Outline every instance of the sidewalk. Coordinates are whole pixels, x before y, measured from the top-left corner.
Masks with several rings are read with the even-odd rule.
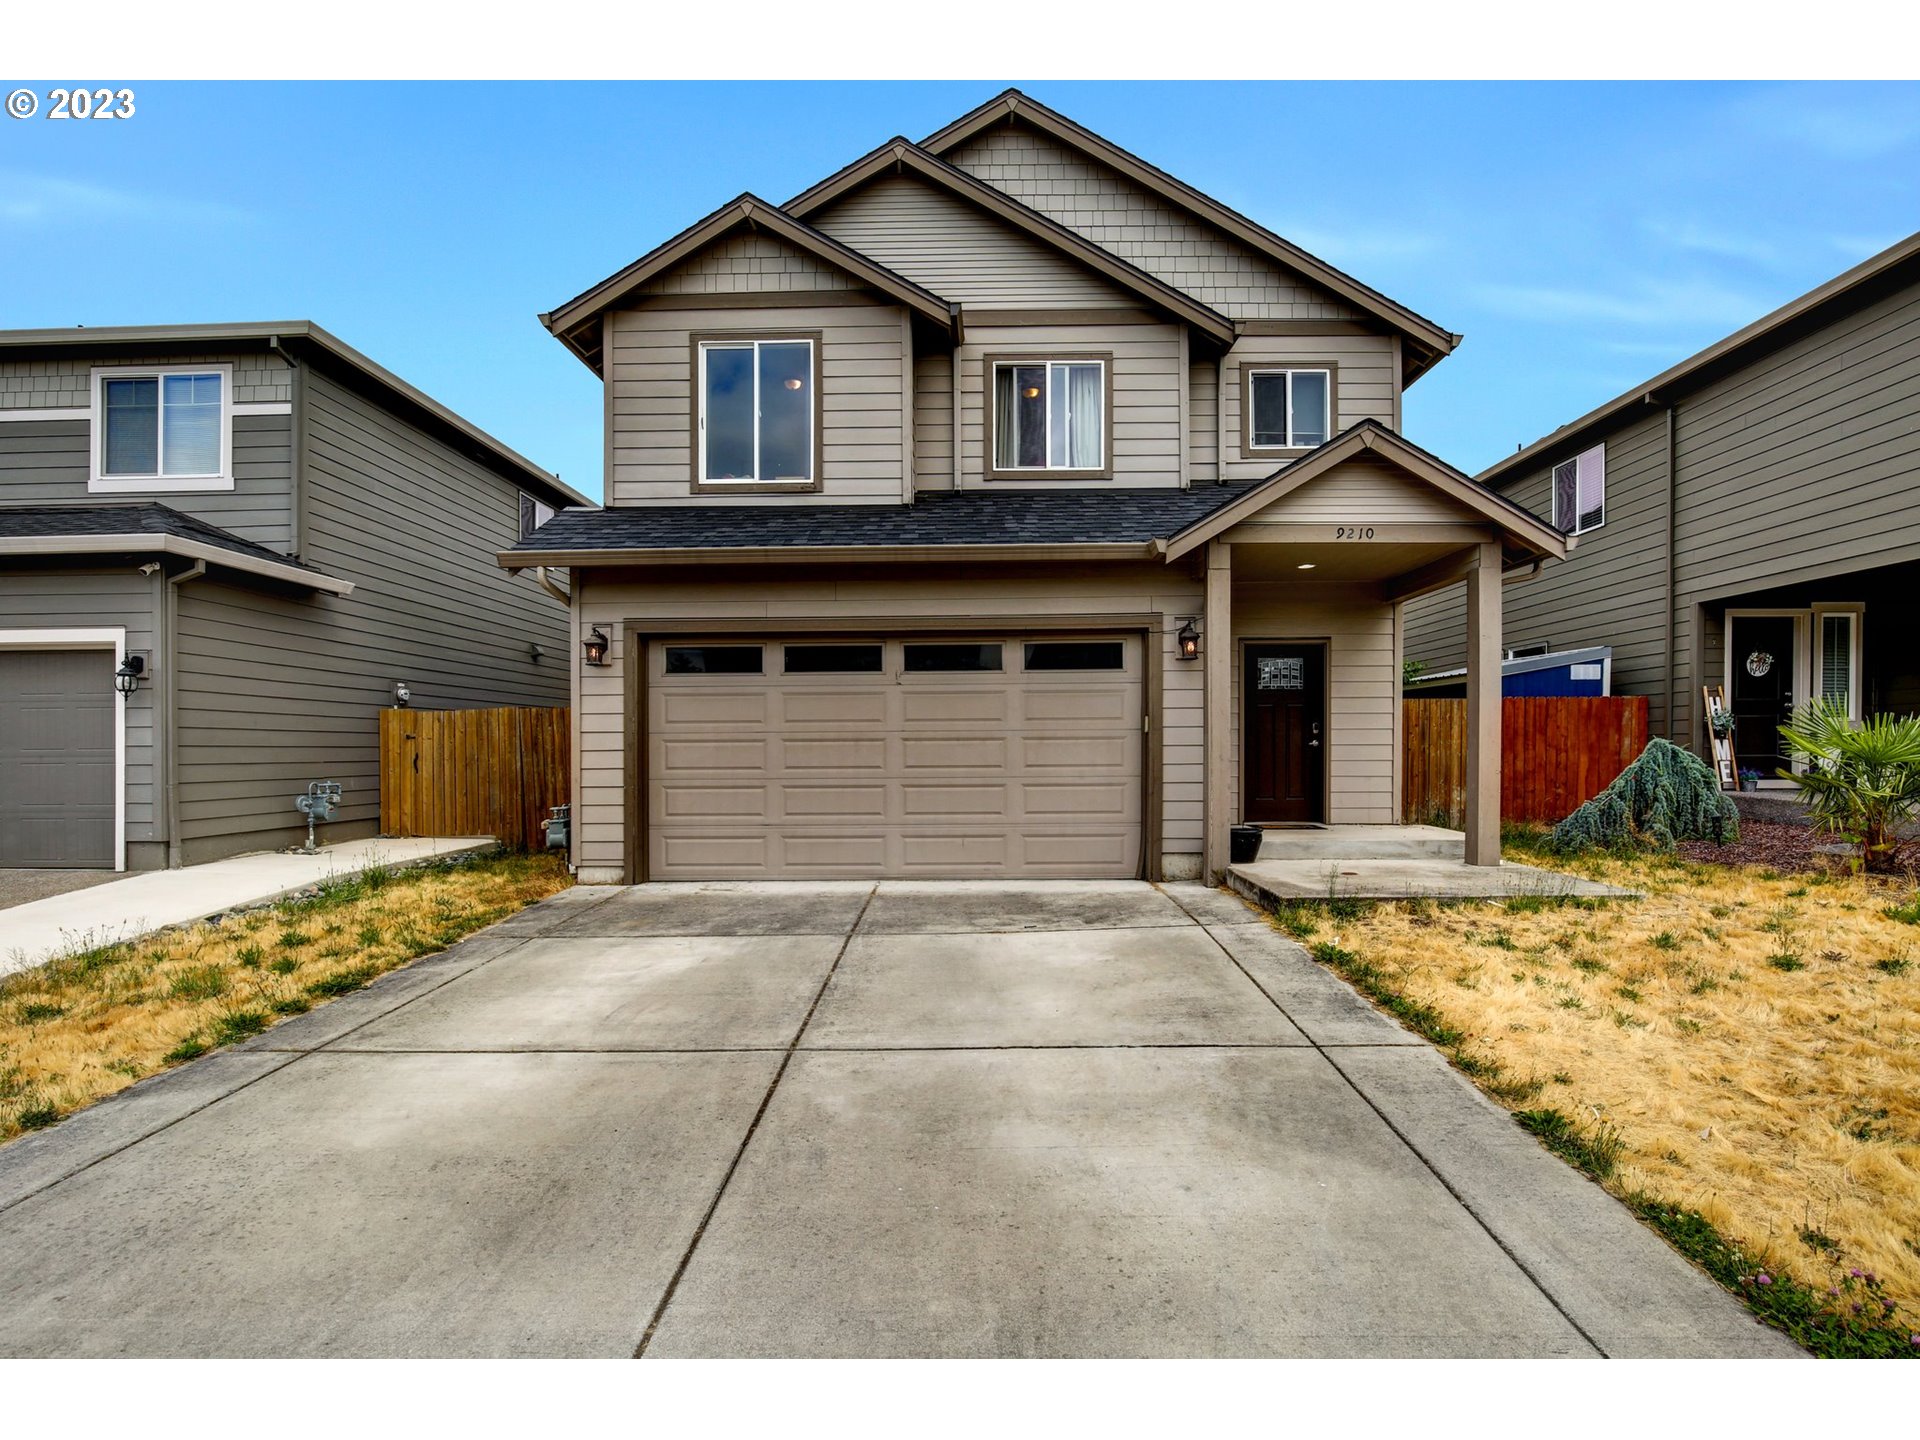
[[[434,838],[407,839],[376,838],[323,846],[313,855],[262,852],[180,869],[139,872],[105,883],[0,910],[0,976],[28,968],[63,952],[126,939],[245,906],[260,904],[333,877],[354,873],[378,865],[397,866],[488,849],[494,843],[490,837]]]

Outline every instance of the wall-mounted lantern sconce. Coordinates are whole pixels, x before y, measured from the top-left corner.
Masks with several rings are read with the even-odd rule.
[[[393,686],[393,697],[396,707],[405,708],[410,704],[411,698],[410,686],[404,681],[396,681]]]
[[[1185,618],[1176,636],[1178,657],[1185,662],[1196,659],[1199,654],[1199,632],[1193,618]]]
[[[604,667],[607,663],[607,657],[610,641],[607,635],[595,626],[582,641],[584,661],[587,666]]]
[[[134,694],[145,672],[145,660],[141,654],[130,654],[125,657],[115,673],[114,680],[115,687],[119,694],[130,697]]]

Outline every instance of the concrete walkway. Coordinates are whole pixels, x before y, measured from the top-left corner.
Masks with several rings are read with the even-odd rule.
[[[1541,1149],[1440,1060],[1227,894],[1194,886],[1062,883],[1019,885],[677,885],[570,891],[356,993],[0,1150],[0,1355],[1158,1356],[1783,1355],[1795,1353],[1596,1188]]]
[[[1357,899],[1456,899],[1530,896],[1630,896],[1633,892],[1572,875],[1509,861],[1496,866],[1467,866],[1462,832],[1426,825],[1347,825],[1321,828],[1271,829],[1264,833],[1256,860],[1228,868],[1228,886],[1256,903],[1266,905],[1300,900]]]
[[[271,852],[241,856],[175,870],[136,872],[98,884],[0,909],[0,975],[10,974],[72,951],[133,937],[238,908],[263,903],[328,879],[380,865],[398,866],[491,848],[490,837],[471,838],[369,839],[322,846],[312,855]]]

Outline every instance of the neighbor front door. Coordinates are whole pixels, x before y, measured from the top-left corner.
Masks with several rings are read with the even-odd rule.
[[[1738,768],[1756,771],[1769,781],[1790,764],[1783,752],[1778,727],[1789,719],[1795,700],[1793,685],[1797,622],[1793,616],[1735,616],[1729,618],[1731,635],[1729,688],[1729,706],[1736,720],[1734,751]]]
[[[1320,645],[1249,643],[1244,647],[1243,698],[1244,727],[1242,740],[1243,818],[1247,823],[1324,821],[1325,693],[1325,651]]]

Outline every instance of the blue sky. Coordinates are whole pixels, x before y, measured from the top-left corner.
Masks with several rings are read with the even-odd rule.
[[[599,383],[533,319],[745,189],[779,202],[897,132],[918,138],[1013,83],[1455,331],[1467,342],[1407,394],[1409,435],[1472,472],[1920,227],[1920,85],[1111,84],[987,81],[977,83],[513,85],[140,84],[131,121],[0,121],[0,327],[311,317],[591,495],[600,487]]]

